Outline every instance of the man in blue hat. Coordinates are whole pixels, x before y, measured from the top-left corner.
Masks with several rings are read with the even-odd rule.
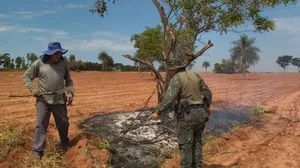
[[[54,117],[56,126],[59,133],[60,138],[62,147],[65,149],[70,146],[68,135],[69,124],[67,112],[67,105],[71,105],[73,100],[74,93],[73,82],[71,78],[69,69],[67,65],[63,59],[62,54],[66,54],[68,50],[62,48],[59,42],[50,42],[48,45],[48,50],[44,51],[42,56],[38,59],[32,63],[32,65],[24,72],[23,79],[26,86],[36,99],[36,110],[37,114],[35,132],[34,137],[33,150],[33,154],[41,159],[43,155],[46,144],[46,135],[50,117],[51,111]],[[49,92],[53,92],[64,89],[65,87],[69,87],[67,94],[63,93],[64,94],[42,95],[41,93]],[[35,89],[33,80],[38,77],[38,87]]]

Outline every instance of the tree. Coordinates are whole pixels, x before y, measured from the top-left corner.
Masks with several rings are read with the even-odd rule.
[[[69,57],[69,62],[75,62],[76,58],[74,54],[71,54]]]
[[[162,40],[163,36],[162,27],[161,25],[157,25],[157,26],[152,28],[148,27],[143,32],[139,34],[135,34],[131,36],[130,41],[134,43],[134,47],[137,48],[137,53],[136,51],[135,57],[141,59],[148,61],[151,63],[155,62],[153,61],[157,61],[159,62],[163,60],[162,49]]]
[[[163,45],[162,49],[163,61],[167,63],[174,60],[183,61],[183,65],[186,67],[213,46],[212,41],[198,43],[204,45],[201,50],[197,52],[192,52],[195,48],[196,42],[201,41],[197,38],[202,34],[212,31],[217,31],[221,34],[230,31],[238,32],[238,29],[232,29],[251,22],[253,30],[261,33],[267,31],[274,30],[275,26],[275,22],[261,15],[265,8],[274,8],[283,4],[287,5],[291,3],[296,4],[296,0],[261,1],[249,1],[245,0],[237,1],[230,1],[226,0],[214,1],[182,0],[151,0],[157,9],[163,26]],[[146,60],[136,58],[130,55],[125,54],[124,57],[141,63],[150,67],[156,76],[158,96],[158,101],[161,102],[164,93],[167,88],[170,79],[170,75],[167,70],[167,77],[165,82],[159,72]],[[107,2],[110,1],[114,3],[118,0],[95,0],[94,7],[89,11],[92,13],[98,13],[102,18],[106,12],[107,14]],[[184,31],[188,32],[188,38],[192,42],[187,44],[183,37]]]
[[[210,63],[208,61],[204,61],[202,64],[202,67],[204,67],[206,72],[207,72],[207,68],[210,67]]]
[[[113,67],[114,62],[112,57],[107,54],[107,52],[103,51],[101,51],[98,56],[98,58],[102,63],[102,69],[103,73],[104,71],[109,69],[109,68]]]
[[[115,63],[114,66],[116,69],[117,70],[123,71],[124,69],[124,65],[121,63]]]
[[[10,62],[11,64],[11,59],[9,54],[5,54],[2,56],[3,64],[4,69],[5,68],[9,68]]]
[[[291,62],[292,64],[293,65],[298,67],[298,72],[300,72],[300,58],[293,58]]]
[[[16,68],[19,69],[20,69],[22,62],[22,58],[20,57],[16,57],[15,62],[16,64]]]
[[[292,56],[284,55],[283,56],[279,56],[276,62],[276,63],[284,69],[284,73],[285,71],[287,66],[291,63],[292,59]]]
[[[214,66],[214,70],[212,70],[216,73],[220,73],[231,74],[235,72],[236,65],[235,62],[234,62],[230,59],[222,59],[222,62],[220,63],[216,63]]]
[[[27,67],[25,61],[25,57],[22,57],[22,69],[26,69]]]
[[[37,55],[34,53],[27,53],[27,57],[28,65],[31,65],[34,61],[38,59]]]
[[[188,70],[191,70],[195,64],[197,62],[194,61],[190,63],[187,67]]]
[[[10,63],[10,58],[9,58],[10,54],[8,53],[3,53],[5,54],[0,54],[0,66],[4,65],[2,66],[4,67],[8,67],[9,64]],[[9,61],[9,62],[8,64],[8,59]]]
[[[15,68],[14,59],[12,59],[8,66],[9,69],[14,69]]]
[[[232,48],[228,51],[231,52],[231,57],[232,61],[238,62],[238,71],[239,73],[243,73],[245,79],[246,67],[249,66],[253,66],[258,63],[258,62],[260,59],[259,54],[260,50],[258,47],[254,46],[255,40],[254,38],[248,38],[248,36],[246,35],[241,35],[239,40],[233,41],[232,44],[234,45],[233,48]]]

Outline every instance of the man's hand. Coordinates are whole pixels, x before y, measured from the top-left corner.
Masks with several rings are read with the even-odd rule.
[[[67,94],[67,105],[69,105],[67,106],[72,105],[73,99],[73,94],[69,92]]]
[[[156,112],[152,114],[152,118],[153,120],[157,120],[159,118],[159,114]]]
[[[40,91],[39,93],[38,89],[34,89],[32,92],[33,96],[35,97],[39,97],[40,95]]]

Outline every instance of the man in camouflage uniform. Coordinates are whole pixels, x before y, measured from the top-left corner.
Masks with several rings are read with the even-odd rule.
[[[186,71],[184,66],[180,65],[183,63],[174,61],[166,65],[167,69],[172,77],[171,79],[163,100],[158,106],[156,112],[152,114],[152,119],[158,119],[160,114],[165,111],[176,101],[176,105],[179,110],[182,108],[180,104],[181,100],[187,100],[189,106],[183,110],[178,118],[178,143],[180,151],[181,163],[180,161],[181,168],[202,168],[202,133],[205,126],[205,122],[210,115],[209,107],[212,101],[212,94],[210,90],[204,81],[199,75],[195,73],[190,71]],[[205,103],[206,108],[203,107]]]
[[[61,48],[60,42],[52,42],[48,44],[48,48],[40,58],[33,62],[31,66],[26,70],[23,76],[24,83],[29,90],[36,98],[36,112],[37,114],[35,131],[34,136],[33,150],[33,154],[40,159],[42,158],[46,144],[46,135],[50,117],[51,111],[54,117],[56,126],[58,130],[61,142],[63,149],[67,149],[70,145],[68,135],[69,123],[67,113],[67,109],[66,105],[70,105],[72,103],[74,94],[73,84],[68,67],[63,59],[62,54],[65,54],[68,50]],[[69,87],[67,94],[41,95],[41,93],[48,92],[53,92],[66,88],[64,87]],[[33,80],[38,77],[38,87],[35,89]]]

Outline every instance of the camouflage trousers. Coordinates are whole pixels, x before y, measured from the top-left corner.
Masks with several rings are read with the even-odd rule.
[[[181,160],[180,162],[181,168],[201,168],[202,166],[202,133],[204,129],[205,125],[205,119],[206,117],[205,112],[203,108],[197,107],[199,108],[191,108],[190,113],[188,114],[184,114],[184,116],[178,120],[178,143],[180,151],[180,156]]]

